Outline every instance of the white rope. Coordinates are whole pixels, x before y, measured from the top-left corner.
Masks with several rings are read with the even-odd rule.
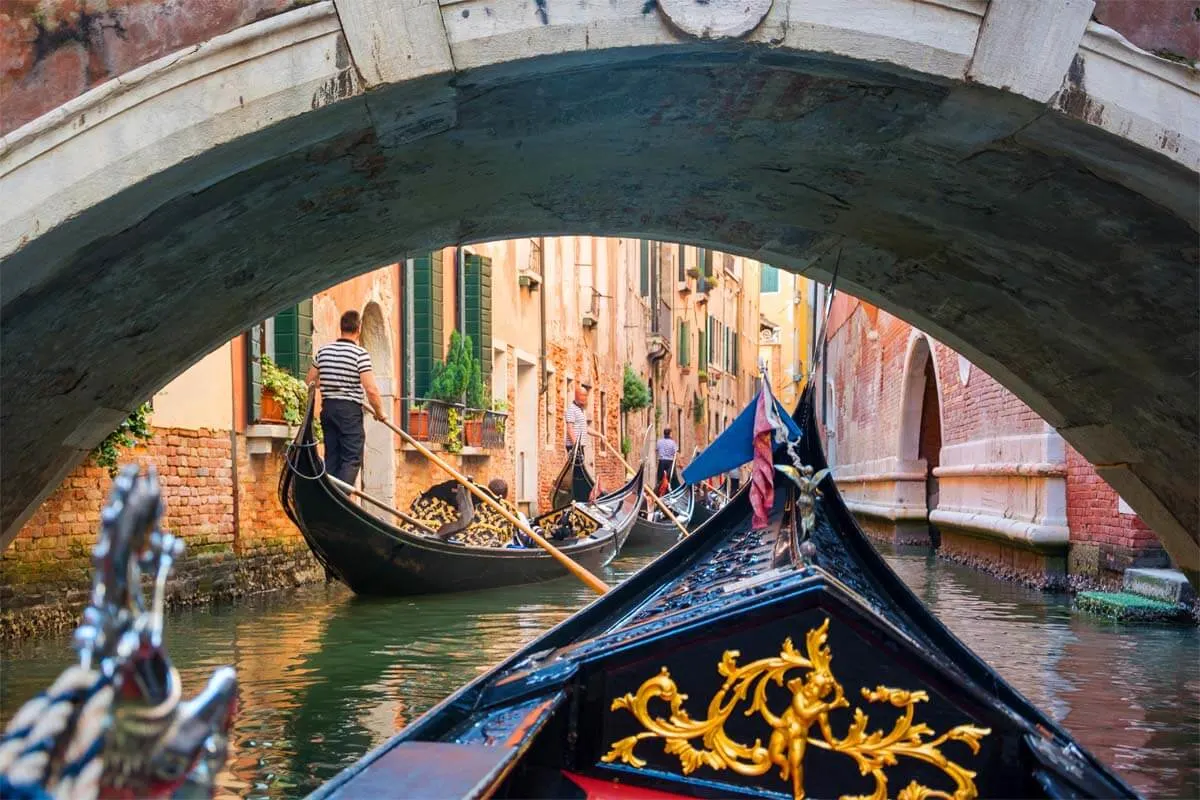
[[[13,718],[0,741],[0,786],[5,797],[51,797],[57,800],[91,800],[98,796],[100,777],[103,770],[102,747],[114,694],[111,685],[99,672],[76,665],[64,670],[48,691],[28,701]],[[51,765],[51,757],[61,753],[58,764]]]

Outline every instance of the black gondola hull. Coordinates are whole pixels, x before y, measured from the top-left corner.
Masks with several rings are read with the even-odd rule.
[[[953,636],[895,576],[861,533],[829,479],[822,483],[810,548],[798,532],[797,494],[781,476],[768,530],[751,531],[749,493],[744,489],[704,525],[635,575],[433,709],[316,793],[315,797],[359,797],[385,774],[397,777],[383,796],[400,797],[423,782],[441,796],[586,797],[589,792],[655,790],[679,797],[1130,797],[1136,794]],[[825,465],[806,391],[800,411],[801,459],[818,473]],[[464,763],[444,780],[424,760],[432,746],[445,756],[477,759],[472,776]]]
[[[328,571],[359,595],[395,596],[471,591],[554,580],[568,576],[566,568],[540,547],[483,547],[458,544],[387,523],[353,502],[325,477],[312,434],[312,406],[288,454],[288,465],[281,476],[279,490],[281,502],[313,552]],[[610,514],[586,507],[580,510],[600,522],[598,530],[590,536],[554,543],[557,549],[591,572],[600,570],[614,559],[641,507],[641,472],[613,496]]]

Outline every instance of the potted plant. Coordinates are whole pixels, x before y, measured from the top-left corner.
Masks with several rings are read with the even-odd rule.
[[[466,367],[467,381],[465,397],[466,401],[466,418],[464,422],[464,435],[466,445],[470,447],[482,447],[483,441],[483,426],[484,406],[486,401],[480,362],[470,352],[470,337],[465,337],[467,354]]]
[[[501,439],[506,435],[506,428],[508,405],[506,401],[498,399],[492,400],[490,412],[493,412],[495,427]]]
[[[413,404],[408,411],[408,430],[409,434],[419,441],[428,441],[430,413],[425,401],[421,401]]]
[[[307,402],[307,388],[305,384],[286,370],[276,365],[269,356],[264,355],[260,357],[262,394],[260,418],[264,421],[283,423],[290,425],[299,425]]]
[[[431,399],[447,405],[448,434],[445,448],[451,452],[460,452],[465,441],[470,446],[479,446],[482,442],[482,411],[478,407],[484,403],[484,392],[480,366],[478,361],[471,352],[471,338],[456,331],[452,333],[450,345],[445,362],[435,362],[430,391]]]

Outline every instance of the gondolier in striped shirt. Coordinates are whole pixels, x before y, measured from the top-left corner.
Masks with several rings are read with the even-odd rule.
[[[358,344],[361,325],[359,312],[350,309],[340,317],[340,339],[320,348],[305,381],[310,385],[318,381],[321,400],[320,421],[324,432],[325,466],[328,473],[353,486],[362,465],[365,440],[363,401],[368,401],[377,420],[387,421],[382,399],[375,380],[369,353]]]
[[[565,446],[568,454],[577,453],[576,460],[581,462],[586,444],[585,438],[588,432],[586,413],[586,408],[590,387],[586,384],[580,384],[575,387],[573,402],[568,405],[565,414]]]

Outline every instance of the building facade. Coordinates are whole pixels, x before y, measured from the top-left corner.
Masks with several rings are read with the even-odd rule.
[[[664,428],[671,425],[684,463],[728,423],[754,392],[759,321],[758,262],[689,246],[633,239],[527,238],[444,249],[376,269],[288,307],[209,354],[153,396],[152,440],[123,454],[123,460],[155,464],[164,486],[165,527],[183,536],[189,547],[172,592],[175,603],[320,580],[323,574],[275,497],[293,430],[272,398],[270,362],[302,379],[317,348],[337,338],[340,314],[353,308],[362,314],[362,338],[391,418],[456,467],[480,482],[503,477],[518,505],[531,514],[546,510],[550,484],[565,461],[564,414],[578,382],[590,384],[589,424],[604,439],[591,441],[587,457],[605,491],[626,480],[625,460],[635,467]],[[74,471],[29,521],[0,561],[0,638],[75,620],[71,608],[83,601],[89,558],[111,479],[102,468],[87,463]],[[404,509],[420,491],[449,477],[368,415],[361,489],[388,504]],[[432,397],[434,373],[455,331],[469,335],[486,386],[485,409],[461,409],[455,435],[447,423],[448,404]],[[621,412],[626,367],[648,386],[652,402],[644,410]]]
[[[815,285],[810,279],[765,264],[760,267],[761,280],[759,298],[761,313],[760,322],[759,361],[766,366],[776,397],[789,409],[795,406],[810,370],[814,330],[816,320]]]
[[[840,491],[869,534],[900,544],[937,545],[944,556],[1006,576],[1046,585],[1061,585],[1072,575],[1087,581],[1108,582],[1129,566],[1167,566],[1168,560],[1156,537],[1080,455],[1044,420],[963,356],[884,311],[849,296],[839,295],[834,302],[827,336],[821,405],[827,443]]]

